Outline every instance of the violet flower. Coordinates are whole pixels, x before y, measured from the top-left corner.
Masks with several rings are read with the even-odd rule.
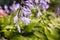
[[[43,10],[43,12],[47,12],[46,11],[49,7],[49,6],[46,2],[42,2],[44,3],[41,3],[41,6]]]
[[[20,8],[20,4],[19,3],[15,4],[15,1],[12,5],[11,7],[10,5],[10,9],[13,11],[15,11]]]
[[[37,18],[41,18],[40,17],[41,14],[40,9],[38,9]]]
[[[11,11],[15,11],[15,0],[12,5],[13,6],[10,6]]]
[[[18,2],[15,6],[15,10],[19,9],[20,8],[20,4]]]
[[[14,23],[17,23],[18,22],[18,18],[17,14],[14,18]]]
[[[17,27],[19,33],[21,33],[21,30],[19,24]]]
[[[30,9],[35,7],[34,6],[34,5],[28,1],[25,1],[25,5],[29,7]]]
[[[47,12],[45,11],[49,8],[49,4],[48,6],[47,2],[50,3],[50,0],[40,0],[40,4],[38,4],[42,7],[43,11],[43,12]]]
[[[44,13],[45,11],[46,13],[46,11],[49,7],[48,3],[50,3],[50,0],[31,0],[31,3],[30,0],[26,0],[28,1],[25,1],[25,5],[29,7],[31,9],[38,6],[42,7]],[[36,4],[36,5],[34,5],[34,1]],[[39,5],[37,5],[37,4],[38,4]]]
[[[9,9],[8,11],[8,6],[6,5],[4,5],[4,10],[5,8],[6,13],[10,13]]]
[[[27,25],[30,23],[30,19],[25,17],[23,17],[21,18],[23,22]]]
[[[25,17],[30,16],[31,12],[32,11],[28,8],[23,7],[22,12],[23,12]]]

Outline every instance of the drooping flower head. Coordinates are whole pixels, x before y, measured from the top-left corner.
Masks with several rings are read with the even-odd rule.
[[[25,1],[25,5],[31,9],[31,8],[35,8],[34,7],[33,3],[29,1]]]
[[[21,18],[23,22],[27,25],[30,23],[30,19],[25,17],[23,17]]]
[[[46,12],[47,9],[49,8],[49,4],[48,3],[50,3],[50,0],[33,0],[30,2],[30,0],[25,1],[25,5],[29,6],[29,8],[33,8],[37,6],[41,6],[39,8],[41,8],[42,7],[43,12]],[[36,2],[34,3],[34,2]],[[35,4],[35,3],[37,3]],[[37,4],[39,4],[37,5]]]
[[[5,3],[4,8],[7,14],[8,13],[9,15],[10,11],[11,10],[9,10],[7,5]]]
[[[30,16],[31,12],[32,11],[28,8],[23,7],[22,11],[25,17],[26,17]]]
[[[10,9],[13,11],[15,11],[20,8],[20,4],[18,2],[16,5],[14,0],[14,4],[13,2],[12,6],[10,6]]]

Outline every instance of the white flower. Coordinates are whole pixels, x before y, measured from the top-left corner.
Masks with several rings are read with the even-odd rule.
[[[17,26],[18,29],[19,34],[21,31],[19,24],[18,27]]]
[[[41,4],[41,6],[43,10],[43,12],[47,12],[46,11],[49,7],[49,5],[48,4],[44,2],[44,3]]]
[[[15,4],[12,4],[14,5],[10,6],[11,11],[15,11]]]
[[[30,19],[25,17],[22,17],[22,21],[27,25],[30,23]]]
[[[14,23],[17,23],[18,22],[18,18],[17,14],[14,18]]]

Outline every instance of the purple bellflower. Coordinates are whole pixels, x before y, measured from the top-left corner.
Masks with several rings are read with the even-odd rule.
[[[42,6],[43,12],[47,12],[46,11],[49,7],[49,5],[47,4],[42,4]]]
[[[25,17],[23,17],[21,18],[23,22],[27,25],[30,23],[30,19]]]
[[[40,9],[38,9],[37,18],[41,18],[40,17],[41,14]]]
[[[43,10],[43,12],[47,12],[46,11],[49,7],[49,5],[44,1],[42,1],[41,4],[41,6]]]
[[[14,23],[17,23],[18,21],[18,16],[17,14],[14,18]]]
[[[30,16],[31,12],[32,11],[28,8],[23,7],[22,12],[23,12],[25,17],[26,17]]]
[[[29,7],[30,8],[34,8],[35,7],[38,6],[42,7],[43,12],[47,12],[46,11],[49,7],[48,3],[50,3],[50,0],[32,0],[30,3],[30,0],[26,0],[28,1],[25,1],[25,5]],[[36,5],[36,6],[34,4],[35,1]],[[38,4],[39,5],[37,5],[37,4]]]
[[[18,2],[15,6],[15,10],[19,9],[20,8],[20,4]]]
[[[20,8],[20,4],[19,3],[15,4],[15,1],[12,5],[11,7],[10,5],[10,9],[13,11],[15,11]]]
[[[25,5],[29,7],[30,9],[35,7],[34,6],[34,5],[28,1],[25,1]]]
[[[10,5],[10,9],[13,11],[15,11],[15,0],[12,5],[11,7]]]
[[[21,33],[21,30],[19,24],[17,27],[19,33]]]
[[[4,5],[4,10],[5,8],[6,13],[10,13],[9,9],[8,11],[8,6],[6,5]]]

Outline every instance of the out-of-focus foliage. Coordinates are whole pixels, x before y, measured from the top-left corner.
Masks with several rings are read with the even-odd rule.
[[[19,15],[18,16],[19,18],[18,18],[18,22],[17,23],[14,23],[14,17],[16,15],[15,12],[12,12],[11,15],[8,16],[8,15],[5,15],[4,17],[0,18],[0,39],[1,37],[7,38],[8,40],[59,40],[60,39],[60,17],[59,17],[58,18],[55,16],[55,14],[52,13],[52,12],[46,12],[44,13],[42,12],[39,19],[36,17],[35,16],[37,12],[37,10],[32,10],[32,14],[34,15],[32,17],[29,18],[32,20],[28,25],[27,25],[21,20],[21,18],[20,18],[20,13],[18,13]],[[55,7],[55,5],[53,5],[55,2],[57,3],[60,2],[60,0],[59,1],[58,0],[55,1],[55,0],[51,0],[51,4],[50,5],[51,5],[51,8],[54,8]],[[17,27],[19,25],[20,27],[22,29],[20,30],[21,32],[19,33]],[[4,2],[1,0],[0,2]],[[60,4],[57,4],[60,5]],[[20,10],[17,10],[20,11]],[[58,1],[58,2],[57,2]],[[8,3],[9,3],[9,2]]]
[[[54,16],[55,15],[50,12],[45,12],[47,13],[42,13],[42,16],[41,14],[40,19],[34,18],[32,20],[34,19],[34,22],[30,22],[30,24],[29,25],[25,25],[21,20],[19,17],[19,21],[18,24],[15,24],[14,25],[13,18],[15,15],[16,14],[11,14],[11,15],[7,17],[7,16],[2,17],[4,18],[0,18],[0,36],[3,36],[10,39],[11,40],[59,40],[60,38],[60,31],[59,33],[60,27],[60,23],[59,18],[57,18]],[[17,29],[17,25],[19,24],[21,28],[21,33],[18,33]]]
[[[60,7],[60,0],[51,0],[50,7],[51,10],[53,11],[55,8]]]

